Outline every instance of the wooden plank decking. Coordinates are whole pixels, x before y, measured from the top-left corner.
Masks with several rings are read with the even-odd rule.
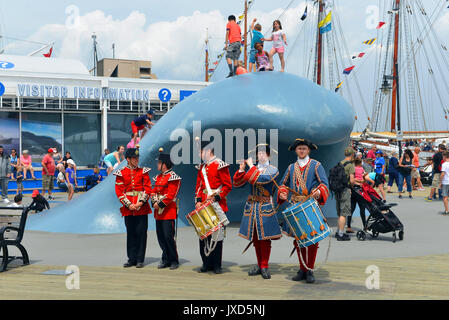
[[[237,299],[246,300],[327,299],[449,299],[449,279],[448,275],[449,255],[425,256],[424,257],[342,262],[329,263],[316,273],[317,283],[312,285],[302,282],[298,283],[290,280],[297,270],[297,265],[271,265],[272,280],[264,280],[259,277],[247,277],[248,266],[235,266],[225,269],[225,273],[221,275],[196,273],[197,267],[181,267],[176,271],[160,270],[152,266],[141,269],[114,267],[80,267],[80,290],[66,290],[66,276],[42,275],[45,271],[57,269],[64,271],[65,267],[34,265],[23,267],[15,267],[4,273],[0,273],[0,299],[54,299],[58,300],[85,299],[143,299],[230,300]],[[365,285],[366,280],[369,275],[364,272],[369,265],[376,265],[380,271],[380,290],[368,290]]]

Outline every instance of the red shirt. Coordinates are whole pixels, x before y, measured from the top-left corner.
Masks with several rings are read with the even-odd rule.
[[[146,168],[137,168],[133,169],[129,167],[122,168],[124,169],[119,170],[114,173],[116,177],[115,191],[119,201],[123,205],[120,209],[122,216],[136,216],[147,215],[151,213],[151,209],[148,200],[152,190],[150,178],[148,173],[152,169]],[[137,204],[139,201],[144,203],[140,209],[141,210],[130,210],[129,207],[132,204]]]
[[[151,196],[151,200],[154,208],[154,203],[157,203],[160,209],[159,210],[155,209],[154,215],[156,220],[175,220],[177,216],[177,211],[176,198],[178,194],[181,184],[181,178],[172,170],[160,174],[154,178],[155,184],[152,190]]]
[[[205,166],[206,170],[206,173],[211,189],[216,190],[221,187],[221,191],[219,193],[220,199],[219,203],[224,212],[228,211],[227,201],[226,198],[232,188],[232,183],[229,171],[229,165],[220,159],[216,158],[207,164],[201,164],[198,168],[197,166],[198,172],[196,186],[196,191],[195,196],[197,201],[204,202],[208,196],[207,192],[204,177],[201,169]]]
[[[229,31],[229,33],[228,37],[229,43],[233,43],[235,42],[242,41],[241,30],[240,26],[236,23],[237,22],[232,21],[227,24],[227,31]]]
[[[49,175],[51,176],[55,174],[56,166],[55,168],[55,163],[53,158],[51,155],[47,154],[48,155],[45,155],[42,161],[42,162],[47,170],[47,174],[44,169],[43,167],[42,171],[42,175]]]

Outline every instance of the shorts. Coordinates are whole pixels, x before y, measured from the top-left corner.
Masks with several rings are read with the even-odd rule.
[[[376,177],[374,181],[375,183],[375,187],[378,187],[380,185],[384,185],[386,181],[385,177],[381,174],[378,174],[377,172]]]
[[[337,198],[336,205],[337,210],[337,214],[339,217],[342,216],[347,217],[352,215],[351,200],[351,192],[349,188],[346,188],[341,194],[341,196]]]
[[[417,179],[421,177],[420,174],[419,170],[417,169],[418,170],[413,170],[411,173],[411,178],[413,179]]]
[[[255,49],[251,49],[249,59],[249,63],[256,64],[256,56],[257,50]]]
[[[68,191],[68,187],[66,182],[61,183],[60,181],[58,184],[59,189],[64,192],[67,192]]]
[[[449,197],[449,185],[442,185],[442,196],[445,197]]]
[[[237,41],[238,42],[234,42],[229,45],[228,46],[226,54],[226,59],[230,59],[235,61],[239,60],[241,53],[241,42]]]
[[[432,184],[431,188],[434,188],[439,189],[440,181],[440,175],[442,174],[438,173],[434,173],[433,175]]]
[[[143,130],[145,126],[144,125],[138,126],[135,125],[134,121],[132,121],[131,125],[133,134],[137,134],[140,130]]]
[[[43,175],[42,178],[42,182],[43,190],[45,190],[52,191],[54,187],[54,176],[52,175]]]
[[[106,168],[112,167],[113,168],[114,167],[110,161],[105,160],[104,163],[106,166]]]
[[[284,53],[285,51],[285,47],[283,46],[281,47],[275,47],[271,48],[274,49],[276,53]]]

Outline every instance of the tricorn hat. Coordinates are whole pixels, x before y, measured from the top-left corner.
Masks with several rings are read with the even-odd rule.
[[[139,156],[139,149],[137,148],[130,148],[126,150],[125,154],[125,158],[138,158]]]
[[[309,149],[313,151],[318,149],[318,147],[309,140],[307,139],[303,139],[297,138],[289,148],[289,151],[295,151],[297,147],[301,145],[305,145],[309,147]]]

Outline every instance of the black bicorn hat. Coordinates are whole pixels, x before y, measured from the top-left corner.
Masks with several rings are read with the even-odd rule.
[[[318,147],[309,140],[307,139],[303,139],[297,138],[289,148],[289,151],[295,151],[297,147],[301,145],[305,145],[309,147],[310,150],[313,151],[318,149]]]
[[[125,154],[125,158],[138,158],[139,156],[139,149],[137,148],[130,148],[126,150]]]
[[[171,165],[172,166],[173,164],[171,160],[170,154],[164,153],[164,149],[162,148],[160,148],[159,151],[159,155],[157,159],[156,160],[160,161],[165,164],[167,165]]]

